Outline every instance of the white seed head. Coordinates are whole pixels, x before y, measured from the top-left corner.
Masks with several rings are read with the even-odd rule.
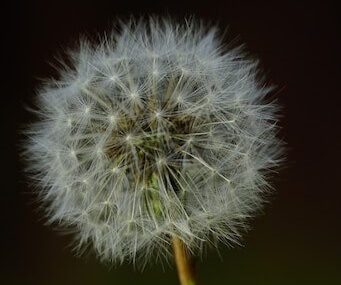
[[[96,47],[83,40],[78,50],[71,53],[72,66],[62,69],[59,81],[53,80],[42,88],[38,96],[40,121],[28,127],[29,138],[25,146],[25,154],[29,162],[29,169],[39,185],[41,201],[45,202],[50,223],[55,222],[75,230],[79,247],[91,243],[101,259],[107,261],[135,260],[137,256],[148,257],[155,248],[159,254],[167,253],[171,236],[176,235],[193,251],[201,249],[204,244],[214,244],[218,241],[230,244],[238,241],[248,219],[262,205],[263,193],[269,189],[267,175],[281,160],[281,143],[276,137],[277,106],[272,102],[264,102],[264,96],[271,90],[259,81],[256,62],[245,57],[240,49],[224,50],[215,29],[207,29],[193,22],[179,25],[167,20],[151,20],[147,23],[121,25],[121,33],[115,32]]]

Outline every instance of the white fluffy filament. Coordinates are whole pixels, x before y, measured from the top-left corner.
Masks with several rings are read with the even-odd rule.
[[[142,22],[122,25],[120,33],[114,33],[95,47],[83,40],[79,49],[71,54],[72,64],[60,71],[61,78],[44,86],[38,96],[40,121],[28,127],[29,140],[25,146],[30,171],[40,187],[40,199],[46,203],[48,220],[75,229],[79,246],[91,243],[101,259],[107,261],[135,260],[137,254],[148,257],[155,248],[159,254],[167,253],[171,235],[178,236],[192,251],[201,248],[203,244],[221,241],[229,244],[237,241],[248,220],[262,204],[262,194],[270,187],[265,179],[268,171],[277,165],[280,159],[281,147],[276,135],[277,106],[272,102],[265,103],[264,97],[269,91],[258,78],[256,62],[245,57],[239,48],[224,51],[214,29],[205,29],[191,21],[181,26],[167,20],[161,21],[151,19],[146,25]]]

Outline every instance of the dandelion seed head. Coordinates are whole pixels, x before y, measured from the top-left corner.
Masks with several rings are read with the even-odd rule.
[[[156,20],[152,18],[146,23],[142,22],[122,24],[120,32],[114,32],[97,46],[83,40],[78,49],[70,54],[71,65],[60,70],[60,78],[45,85],[38,94],[38,112],[40,120],[30,126],[24,154],[28,161],[28,167],[40,188],[39,197],[45,203],[49,222],[74,229],[79,249],[90,242],[102,261],[120,262],[141,256],[148,260],[152,251],[166,255],[171,235],[178,236],[192,251],[200,251],[203,245],[221,242],[228,244],[238,243],[250,217],[261,207],[264,193],[269,190],[268,173],[281,162],[281,144],[277,136],[277,105],[264,99],[271,89],[259,80],[257,63],[244,55],[240,48],[225,49],[216,30],[190,21],[183,25],[167,20]]]

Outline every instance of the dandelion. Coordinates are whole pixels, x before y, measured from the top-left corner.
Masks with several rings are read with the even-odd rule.
[[[264,193],[270,188],[267,179],[268,173],[280,163],[281,145],[277,137],[277,105],[264,99],[271,89],[259,79],[257,61],[247,58],[240,48],[228,49],[224,47],[215,30],[189,20],[184,24],[177,24],[169,20],[156,20],[152,18],[146,23],[133,21],[121,25],[120,32],[113,32],[110,37],[104,37],[97,46],[82,39],[79,49],[70,53],[69,62],[60,69],[60,78],[48,81],[39,91],[37,111],[40,120],[28,127],[25,155],[31,175],[38,185],[39,198],[44,203],[49,222],[74,230],[77,250],[81,250],[91,244],[100,259],[109,263],[129,261],[135,262],[137,258],[147,261],[154,254],[158,257],[167,256],[174,249],[182,284],[196,284],[189,265],[190,253],[197,254],[207,245],[216,245],[220,242],[229,245],[238,243],[250,217],[254,215],[262,204]]]

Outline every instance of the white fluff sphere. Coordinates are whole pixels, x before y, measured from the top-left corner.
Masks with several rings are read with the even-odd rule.
[[[91,244],[102,261],[120,262],[142,256],[147,257],[153,252],[163,255],[168,254],[171,236],[177,236],[193,251],[199,251],[206,244],[216,244],[217,240],[230,245],[238,241],[247,221],[263,203],[263,193],[269,189],[267,175],[280,161],[281,145],[277,137],[277,105],[264,98],[270,89],[259,79],[256,61],[245,57],[240,48],[228,49],[224,47],[215,30],[190,21],[183,25],[167,20],[151,20],[144,22],[121,24],[119,32],[114,32],[96,45],[82,40],[79,49],[70,53],[69,62],[60,69],[60,79],[48,81],[39,91],[37,112],[40,119],[28,127],[25,151],[29,169],[38,186],[39,197],[46,207],[49,222],[59,224],[75,232],[78,248]]]

